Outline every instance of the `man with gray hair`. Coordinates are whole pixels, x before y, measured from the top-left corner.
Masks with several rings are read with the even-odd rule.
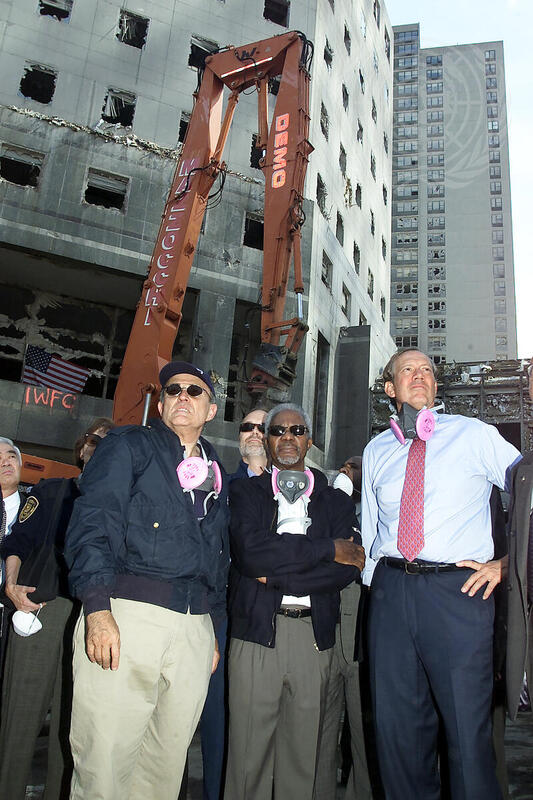
[[[10,532],[12,526],[16,519],[21,501],[21,496],[18,490],[22,463],[20,449],[16,447],[11,439],[4,437],[0,437],[0,485],[2,500],[0,527],[0,546],[4,539]],[[8,626],[7,619],[4,619],[5,609],[0,596],[0,671],[3,665]],[[5,578],[5,565],[0,559],[0,585],[3,589]]]
[[[305,468],[305,457],[312,444],[309,415],[294,404],[280,404],[271,410],[265,420],[266,445],[273,469],[257,477],[233,481],[230,487],[232,569],[230,591],[231,642],[229,652],[229,748],[225,796],[234,800],[263,800],[313,797],[317,750],[339,608],[339,590],[357,577],[364,564],[364,551],[354,540],[352,503],[344,493],[328,486],[326,477],[319,471]]]

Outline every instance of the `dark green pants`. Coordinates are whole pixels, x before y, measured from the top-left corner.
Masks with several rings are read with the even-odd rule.
[[[64,598],[57,598],[42,607],[39,618],[43,626],[41,631],[29,637],[21,637],[10,630],[2,690],[2,714],[0,728],[0,797],[12,800],[24,800],[36,743],[47,713],[51,707],[47,776],[44,800],[62,800],[69,796],[72,765],[68,738],[69,734],[72,690],[72,633],[79,610],[71,601]]]

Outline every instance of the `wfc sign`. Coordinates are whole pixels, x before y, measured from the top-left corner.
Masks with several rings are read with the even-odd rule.
[[[280,188],[284,186],[286,179],[286,159],[288,139],[289,123],[289,113],[276,117],[275,122],[274,150],[273,155],[273,170],[271,182],[272,188]]]

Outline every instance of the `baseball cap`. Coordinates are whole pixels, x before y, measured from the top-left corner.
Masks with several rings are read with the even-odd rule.
[[[198,367],[190,363],[181,361],[172,361],[165,365],[160,371],[159,378],[161,385],[164,388],[172,376],[180,374],[191,374],[202,380],[209,389],[213,397],[215,396],[215,390],[209,374]]]

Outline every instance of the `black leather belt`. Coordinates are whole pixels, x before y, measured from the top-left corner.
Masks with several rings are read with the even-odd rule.
[[[387,566],[402,570],[411,575],[432,573],[435,574],[446,572],[457,571],[467,569],[467,567],[459,567],[455,564],[431,562],[416,560],[411,562],[407,560],[399,558],[385,556],[380,559],[380,563],[384,563]]]
[[[311,616],[311,608],[294,609],[296,608],[280,608],[277,612],[277,614],[289,618],[293,618],[297,619]]]

